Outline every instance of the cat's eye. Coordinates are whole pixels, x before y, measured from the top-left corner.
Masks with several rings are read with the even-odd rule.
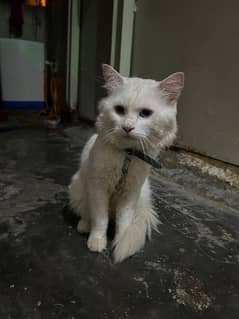
[[[125,114],[125,110],[124,106],[120,105],[116,105],[114,108],[116,113],[119,115],[124,115]]]
[[[141,118],[142,117],[145,118],[150,117],[153,113],[153,111],[149,109],[145,108],[141,110],[139,114]]]

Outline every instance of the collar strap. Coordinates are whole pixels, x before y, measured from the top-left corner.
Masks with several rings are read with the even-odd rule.
[[[137,157],[142,160],[146,162],[148,164],[157,169],[160,169],[162,167],[160,162],[155,160],[149,156],[145,154],[141,151],[140,150],[132,149],[129,148],[125,150],[128,156],[133,156]]]

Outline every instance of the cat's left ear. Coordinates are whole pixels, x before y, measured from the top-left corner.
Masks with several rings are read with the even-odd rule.
[[[175,104],[178,100],[181,94],[182,90],[184,86],[184,73],[182,72],[178,72],[169,76],[165,79],[163,80],[159,83],[159,87],[162,93],[163,97],[165,97],[168,103],[171,104]]]
[[[102,70],[104,81],[105,79],[105,83],[104,87],[109,91],[113,91],[115,89],[116,89],[122,85],[124,81],[123,77],[112,67],[110,65],[104,64],[102,66]]]

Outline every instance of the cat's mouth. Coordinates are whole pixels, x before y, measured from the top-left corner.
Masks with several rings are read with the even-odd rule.
[[[131,146],[134,146],[136,143],[137,145],[140,139],[138,136],[132,134],[126,135],[123,134],[119,136],[119,142],[121,142]]]
[[[136,134],[132,132],[127,133],[123,131],[119,130],[115,130],[111,133],[105,134],[105,136],[102,136],[106,143],[107,142],[114,145],[115,146],[120,149],[123,149],[129,147],[135,147],[140,144],[141,137]]]
[[[122,135],[123,138],[132,140],[136,140],[138,138],[136,136],[128,134],[129,135]]]
[[[120,133],[116,134],[114,134],[109,142],[110,144],[114,145],[117,149],[124,150],[128,148],[140,149],[145,148],[141,145],[145,145],[143,141],[142,142],[142,138],[136,135],[130,134],[125,135]]]
[[[116,137],[115,142],[119,147],[120,148],[134,147],[138,145],[140,140],[138,136],[131,134],[123,135],[125,134],[120,134]]]
[[[135,134],[132,132],[126,132],[122,130],[123,131],[117,132],[118,137],[122,138],[126,140],[137,140],[139,137]]]

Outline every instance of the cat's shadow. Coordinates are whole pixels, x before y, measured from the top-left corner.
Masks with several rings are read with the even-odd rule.
[[[71,226],[76,229],[77,227],[77,225],[80,219],[72,210],[69,206],[68,203],[64,208],[63,206],[62,213],[61,211],[65,224],[68,224],[66,225]],[[114,239],[115,231],[115,224],[112,220],[111,222],[110,220],[107,232],[107,236],[109,240],[113,240]]]

